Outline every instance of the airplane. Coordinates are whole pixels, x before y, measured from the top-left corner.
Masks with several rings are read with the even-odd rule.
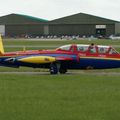
[[[120,38],[120,36],[117,36],[111,35],[109,38],[113,40],[119,40]]]
[[[50,72],[50,74],[57,74],[59,73],[64,74],[66,73],[68,69],[102,69],[115,68],[119,68],[120,66],[120,55],[112,46],[98,45],[90,44],[92,45],[78,44],[72,44],[64,45],[54,50],[27,50],[11,52],[4,52],[4,49],[1,36],[0,37],[0,66],[14,67],[18,68],[21,66],[23,66],[35,68],[48,68]]]

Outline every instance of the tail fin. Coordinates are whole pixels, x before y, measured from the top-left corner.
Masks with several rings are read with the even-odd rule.
[[[3,54],[4,54],[4,52],[3,43],[2,38],[0,34],[0,53]]]

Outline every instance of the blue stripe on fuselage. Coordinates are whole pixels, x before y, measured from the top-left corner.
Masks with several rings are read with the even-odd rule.
[[[77,56],[78,55],[72,54],[73,55],[65,54],[32,54],[34,55],[29,55],[19,56],[15,58],[18,59],[19,59],[32,56],[45,56],[60,57],[69,57],[73,58],[73,61],[68,61],[64,64],[67,64],[67,68],[70,69],[86,69],[88,67],[93,67],[94,69],[98,69],[113,68],[119,68],[120,66],[120,60],[115,58],[107,58],[91,57],[80,57],[79,62],[77,58],[76,60]],[[1,55],[0,59],[0,63],[2,64],[13,65],[17,65],[15,66],[19,65],[22,66],[22,64],[29,66],[33,66],[34,67],[34,64],[24,63],[18,63],[20,62],[12,63],[8,63],[4,61],[9,58],[11,57],[2,57]],[[36,68],[38,66],[36,65],[35,65]]]
[[[74,63],[74,65],[71,64],[71,67],[74,67],[76,69],[84,69],[88,67],[91,67],[95,69],[100,69],[115,68],[119,68],[120,66],[120,60],[116,59],[118,60],[114,59],[106,59],[102,58],[104,59],[99,58],[101,59],[97,58],[97,59],[90,57],[92,58],[86,58],[88,57],[84,58],[86,57],[82,58],[81,56],[79,63],[79,64]]]

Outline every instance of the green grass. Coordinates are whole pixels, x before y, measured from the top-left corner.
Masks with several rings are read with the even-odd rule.
[[[60,46],[68,44],[89,44],[93,43],[101,45],[120,45],[120,41],[118,40],[107,40],[109,39],[105,40],[100,39],[96,40],[59,40],[58,38],[58,41],[54,40],[52,40],[52,39],[48,41],[49,40],[42,40],[42,41],[38,39],[37,41],[33,39],[34,40],[24,39],[4,39],[4,45],[7,46],[11,46],[18,45],[18,47],[14,48],[5,47],[5,51],[7,51],[8,53],[8,51],[23,50],[23,47],[26,46],[26,49],[29,49],[27,50],[32,49],[54,49]],[[120,51],[120,48],[117,48],[118,51]],[[38,47],[33,47],[35,46],[40,46]],[[27,46],[31,46],[32,47],[27,47]]]
[[[0,75],[0,119],[3,120],[119,120],[120,118],[120,113],[119,115],[120,109],[120,89],[119,84],[120,86],[120,81],[118,76],[95,76],[88,74],[90,75],[57,75],[53,76],[49,75],[48,76],[42,75],[6,75],[6,77],[3,76],[5,75]]]
[[[49,75],[49,73],[45,75],[35,74],[37,75],[17,74],[8,74],[4,73],[4,74],[0,73],[0,120],[119,120],[120,118],[120,75],[110,74],[111,72],[115,72],[119,73],[120,69],[110,69],[108,70],[99,70],[79,71],[82,73],[78,74],[54,75]],[[37,41],[21,40],[23,39],[18,40],[14,40],[6,39],[4,41],[4,45],[10,45],[8,46],[17,45],[31,45],[35,46],[36,45],[45,46],[46,49],[52,46],[61,46],[61,45],[74,43],[89,44],[93,41],[95,44],[112,45],[120,45],[119,40],[111,41],[113,40],[82,40],[74,41],[76,40],[65,41],[67,40],[59,41]],[[21,72],[31,71],[36,72],[47,71],[49,70],[27,68],[22,66],[20,69],[14,68],[0,67],[0,72],[15,71]],[[22,48],[10,48],[6,47],[6,51],[11,51],[22,50]],[[99,71],[102,72],[109,73],[104,75],[99,75]],[[39,49],[37,48],[31,47],[26,49]],[[119,48],[116,49],[120,51]]]
[[[72,44],[89,44],[94,42],[95,44],[108,45],[120,45],[120,44],[119,40],[115,40],[105,39],[107,40],[103,39],[91,40],[92,39],[88,40],[90,39],[76,40],[59,40],[58,38],[58,41],[54,40],[50,39],[52,40],[46,40],[46,39],[41,41],[41,40],[38,39],[37,42],[35,39],[31,40],[33,39],[28,40],[30,39],[4,39],[4,44],[7,45],[16,45],[14,44],[23,45],[34,45],[32,44],[37,45],[41,45],[39,46],[44,45],[57,45]]]

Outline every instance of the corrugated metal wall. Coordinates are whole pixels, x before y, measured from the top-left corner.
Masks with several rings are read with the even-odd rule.
[[[119,34],[120,36],[120,23],[116,23],[115,26],[115,34]]]
[[[95,33],[95,29],[94,25],[78,25],[80,24],[72,25],[64,25],[60,24],[62,25],[58,24],[60,25],[49,25],[49,34],[56,35],[94,35]]]
[[[61,25],[63,24],[59,25],[61,24],[57,25],[58,24],[54,25],[56,24],[53,25],[49,25],[49,34],[54,35],[78,35],[83,36],[84,35],[88,36],[92,35],[96,35],[96,29],[95,26],[97,25],[85,25],[87,24],[83,25],[78,25],[80,24],[76,25]],[[106,35],[108,36],[115,33],[115,25],[106,25]]]
[[[74,35],[78,35],[82,36],[84,35],[88,36],[92,35],[96,35],[96,31],[99,33],[100,30],[106,34],[103,34],[108,36],[112,34],[119,33],[120,29],[120,23],[117,21],[115,21],[107,19],[94,16],[86,14],[80,13],[81,14],[77,14],[65,17],[51,21],[48,21],[32,17],[23,15],[15,14],[11,14],[6,16],[0,17],[0,23],[1,25],[5,25],[5,35],[9,36],[13,35],[17,35],[20,36],[24,34],[37,35]],[[96,25],[100,25],[107,26],[102,30],[96,29]]]
[[[72,25],[66,25],[60,24],[62,25],[58,24],[59,25],[55,24],[51,25],[52,24],[45,26],[47,25],[6,25],[5,28],[5,32],[7,33],[5,33],[7,36],[12,35],[20,35],[24,34],[39,35],[59,35],[57,36],[62,35],[78,35],[82,36],[84,35],[88,36],[92,35],[96,35],[96,30],[95,25],[78,25],[80,24]],[[114,24],[112,25],[106,25],[106,35],[108,36],[112,34],[115,34],[115,26]]]
[[[106,26],[106,35],[108,36],[114,34],[115,34],[115,24],[111,24],[110,26],[110,24]]]
[[[9,36],[14,35],[20,35],[18,36],[25,34],[38,35],[43,35],[44,33],[44,25],[33,25],[29,24],[31,25],[6,25],[6,34],[7,36],[11,35]]]

